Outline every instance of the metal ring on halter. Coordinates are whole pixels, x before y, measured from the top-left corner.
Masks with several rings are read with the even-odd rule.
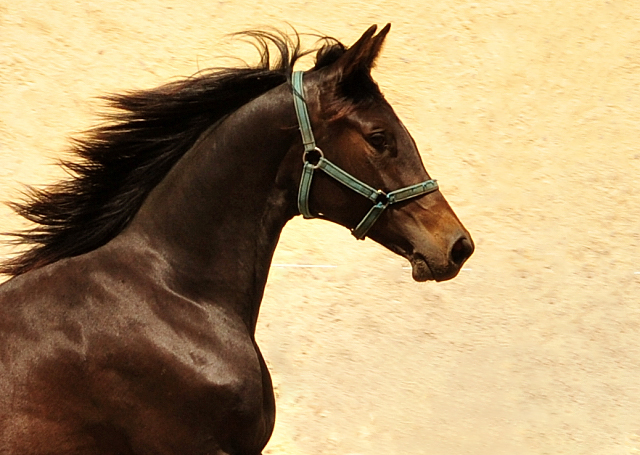
[[[305,164],[310,163],[314,170],[319,169],[320,165],[320,160],[324,158],[324,154],[322,150],[318,147],[317,146],[313,148],[315,149],[305,151],[303,154],[303,163]],[[317,161],[315,165],[310,161],[307,159],[310,152],[317,152],[319,156]]]
[[[382,207],[385,208],[391,204],[391,202],[387,193],[382,190],[378,189],[377,192],[378,195],[375,201],[372,202],[376,203],[381,204]]]

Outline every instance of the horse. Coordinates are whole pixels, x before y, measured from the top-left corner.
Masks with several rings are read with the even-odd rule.
[[[73,454],[173,454],[259,455],[271,436],[275,419],[275,401],[270,375],[254,336],[261,302],[274,250],[285,223],[295,216],[322,218],[351,229],[356,238],[368,237],[410,261],[413,279],[443,281],[455,277],[474,249],[473,241],[424,167],[415,142],[370,75],[391,25],[379,31],[373,25],[350,48],[327,36],[313,49],[302,51],[299,35],[268,31],[249,31],[262,55],[259,64],[248,67],[213,69],[151,89],[106,96],[113,109],[104,123],[74,142],[75,159],[61,163],[72,175],[57,184],[28,191],[23,200],[10,205],[36,227],[13,233],[25,249],[2,264],[0,271],[12,276],[0,288],[0,453],[16,455]],[[300,57],[315,53],[315,64],[305,72],[292,70]]]

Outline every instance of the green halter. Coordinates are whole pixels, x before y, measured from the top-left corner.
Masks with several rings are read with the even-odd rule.
[[[299,71],[293,73],[292,78],[294,102],[304,146],[303,160],[304,164],[298,195],[298,209],[305,219],[314,218],[309,209],[309,196],[313,174],[317,168],[344,185],[372,201],[374,204],[369,211],[355,228],[351,232],[358,239],[363,239],[387,206],[438,190],[437,180],[430,180],[386,193],[381,190],[377,190],[354,177],[325,158],[323,152],[316,145],[311,126],[308,112],[304,96],[303,77],[303,72]],[[310,154],[319,156],[315,164],[310,161]]]

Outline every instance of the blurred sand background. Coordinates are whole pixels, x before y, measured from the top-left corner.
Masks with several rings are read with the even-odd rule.
[[[96,97],[109,92],[149,88],[207,67],[237,64],[229,55],[255,61],[254,49],[225,35],[263,25],[329,34],[351,45],[370,24],[394,24],[374,77],[416,139],[428,169],[476,241],[477,251],[456,279],[442,284],[412,282],[407,263],[370,241],[358,242],[345,229],[326,223],[296,219],[285,229],[273,264],[335,265],[331,268],[273,267],[265,297],[257,336],[271,369],[277,393],[278,413],[274,436],[264,453],[276,455],[361,454],[445,455],[554,454],[640,454],[640,7],[636,0],[505,1],[304,1],[0,0],[0,200],[16,199],[22,184],[44,184],[63,176],[53,163],[63,154],[70,138],[94,124],[103,105]],[[1,232],[17,228],[22,222],[4,206],[0,210]]]

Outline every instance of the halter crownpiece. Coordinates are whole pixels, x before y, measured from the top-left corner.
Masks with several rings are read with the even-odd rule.
[[[312,130],[308,111],[304,95],[303,78],[303,72],[297,71],[292,74],[293,95],[296,112],[304,146],[303,160],[304,164],[298,195],[298,209],[305,219],[314,218],[309,209],[309,197],[313,175],[317,168],[344,185],[372,201],[374,204],[357,226],[350,231],[358,239],[364,239],[367,233],[382,213],[389,205],[401,202],[437,190],[438,186],[436,180],[427,180],[423,182],[386,193],[382,190],[376,189],[359,180],[325,158],[321,149],[316,146]],[[311,160],[313,155],[318,160],[314,164]]]

